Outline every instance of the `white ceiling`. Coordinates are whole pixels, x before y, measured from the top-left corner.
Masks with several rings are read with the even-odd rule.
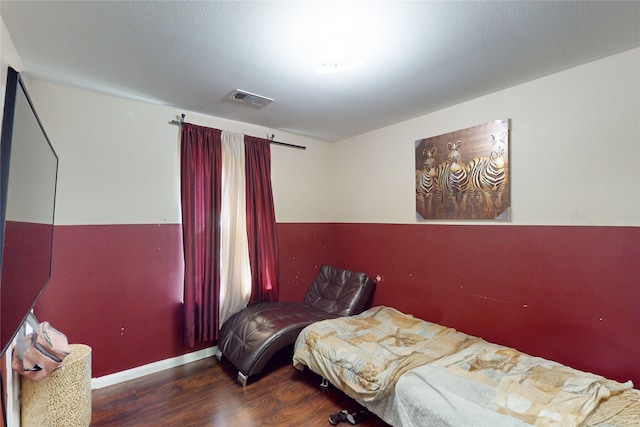
[[[229,119],[292,132],[328,141],[337,141],[540,77],[640,46],[640,2],[599,1],[473,2],[408,2],[388,1],[366,2],[276,2],[52,1],[0,1],[0,12],[28,76]],[[318,75],[310,58],[313,48],[311,29],[335,27],[346,22],[347,27],[358,32],[351,37],[361,41],[362,67],[340,73]],[[233,89],[241,89],[276,99],[262,110],[228,99]]]

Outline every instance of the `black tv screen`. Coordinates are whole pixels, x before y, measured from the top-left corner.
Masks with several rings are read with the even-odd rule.
[[[20,74],[8,67],[0,148],[0,320],[0,355],[6,351],[29,312],[33,307],[50,279],[53,241],[53,234],[58,158],[37,115]]]

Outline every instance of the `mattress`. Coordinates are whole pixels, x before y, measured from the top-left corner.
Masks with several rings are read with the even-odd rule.
[[[379,306],[370,309],[357,316],[318,322],[304,329],[298,337],[294,350],[293,365],[299,369],[309,368],[394,426],[561,426],[585,425],[602,427],[611,426],[623,427],[640,425],[640,396],[633,392],[631,382],[621,383],[593,374],[576,370],[553,361],[528,355],[511,348],[494,344],[449,328],[416,318],[389,307]]]

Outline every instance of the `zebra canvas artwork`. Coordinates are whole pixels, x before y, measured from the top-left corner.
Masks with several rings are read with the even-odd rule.
[[[416,220],[443,219],[510,219],[509,156],[509,119],[500,119],[478,126],[415,141],[416,213]]]

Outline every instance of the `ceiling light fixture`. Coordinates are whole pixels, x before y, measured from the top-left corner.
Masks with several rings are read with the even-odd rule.
[[[311,49],[313,63],[317,73],[322,74],[341,72],[364,66],[362,50],[364,36],[366,32],[363,28],[361,19],[353,9],[344,7],[326,10],[316,16],[307,29]]]
[[[317,43],[315,58],[315,69],[318,74],[325,74],[346,71],[363,66],[363,61],[356,44],[351,37],[345,36],[337,35],[325,38]]]

